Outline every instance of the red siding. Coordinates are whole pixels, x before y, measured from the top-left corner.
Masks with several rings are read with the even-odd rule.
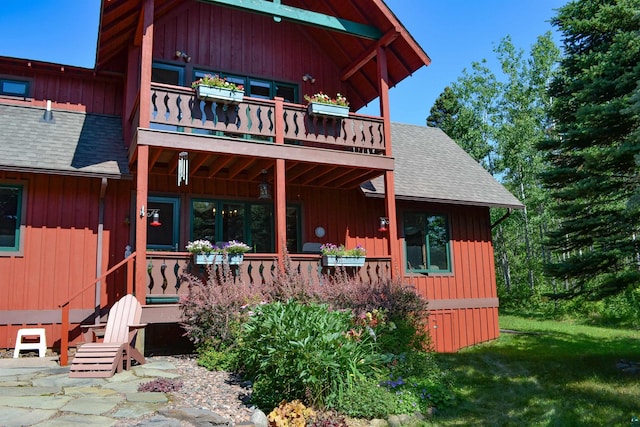
[[[26,102],[8,99],[2,101],[44,107],[47,100],[52,100],[52,109],[61,109],[113,115],[122,115],[123,92],[122,77],[110,77],[94,74],[93,70],[55,66],[50,64],[46,65],[35,63],[28,63],[23,65],[9,64],[3,64],[3,74],[9,73],[13,76],[26,79],[31,82],[30,97]]]
[[[16,174],[0,172],[0,181],[24,180],[27,184],[24,247],[24,256],[0,256],[0,310],[6,315],[8,310],[59,310],[58,305],[87,285],[96,278],[96,267],[99,197],[101,184],[99,179],[41,175]],[[103,255],[103,271],[123,259],[129,233],[125,220],[129,213],[130,183],[125,181],[108,181],[105,200]],[[0,346],[13,347],[16,331],[20,326],[0,325]],[[104,305],[108,300],[108,293],[113,299],[115,294],[122,295],[123,279],[103,284],[101,297]],[[94,290],[90,289],[71,303],[71,309],[91,309],[94,304]],[[46,325],[49,347],[60,338],[60,325]]]
[[[188,2],[154,24],[154,58],[172,62],[186,67],[185,78],[189,83],[194,68],[218,70],[261,78],[272,79],[300,85],[300,97],[320,91],[332,95],[338,92],[345,93],[340,83],[340,72],[323,53],[321,47],[301,33],[298,25],[284,20],[277,23],[270,17],[261,15],[244,13],[238,10],[215,6],[199,2]],[[178,49],[191,55],[191,63],[176,60],[175,53]],[[315,84],[302,82],[302,76],[308,72],[316,78]]]

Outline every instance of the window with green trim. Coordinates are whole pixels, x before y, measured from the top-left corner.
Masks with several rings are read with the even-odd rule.
[[[0,184],[0,251],[5,252],[15,252],[20,250],[21,235],[20,237],[22,219],[22,211],[23,185]]]
[[[451,261],[450,236],[447,215],[415,212],[409,212],[404,214],[403,224],[405,243],[406,267],[408,271],[431,273],[451,272]]]
[[[0,78],[0,95],[11,96],[15,96],[25,98],[29,96],[29,81],[9,79],[7,78]]]
[[[179,238],[179,199],[171,197],[153,197],[149,196],[147,206],[147,248],[155,250],[175,251],[179,250],[178,244]],[[158,220],[159,224],[155,223],[153,215],[149,214],[157,210],[158,216]]]
[[[261,253],[270,253],[275,251],[275,232],[274,209],[272,203],[260,203],[245,201],[233,201],[202,199],[193,199],[191,203],[191,231],[189,240],[206,239],[218,245],[231,240],[236,240],[244,242],[251,246],[254,252]],[[299,206],[287,206],[287,246],[289,251],[294,253],[299,251],[300,244],[299,240],[300,220]]]

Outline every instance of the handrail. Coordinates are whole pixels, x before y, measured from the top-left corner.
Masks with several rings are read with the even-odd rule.
[[[69,310],[69,305],[71,301],[83,293],[98,282],[103,280],[109,275],[127,263],[128,267],[127,272],[127,294],[133,293],[133,262],[137,252],[133,252],[127,257],[113,266],[104,273],[78,292],[69,297],[67,301],[57,306],[62,309],[60,359],[60,365],[65,367],[68,363],[68,358],[69,336],[70,329]]]

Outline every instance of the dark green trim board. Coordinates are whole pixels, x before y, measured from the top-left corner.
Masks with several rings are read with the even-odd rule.
[[[284,19],[298,23],[319,27],[352,35],[368,39],[377,40],[382,37],[382,32],[375,27],[307,10],[284,5],[279,3],[265,0],[201,0],[199,1],[235,8],[249,10],[261,14],[273,16],[277,23],[280,19]]]

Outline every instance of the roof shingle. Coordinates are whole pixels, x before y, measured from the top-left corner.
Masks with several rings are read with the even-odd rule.
[[[53,111],[54,122],[49,123],[42,120],[45,109],[40,108],[0,104],[0,169],[71,175],[122,178],[130,178],[126,148],[124,147],[120,117],[58,110]]]
[[[396,199],[428,201],[444,203],[523,209],[523,204],[471,157],[454,141],[438,128],[392,123],[391,128],[393,152],[395,159],[394,177]],[[384,181],[382,177],[371,181],[372,187],[363,187],[364,192],[371,196],[384,195]]]

